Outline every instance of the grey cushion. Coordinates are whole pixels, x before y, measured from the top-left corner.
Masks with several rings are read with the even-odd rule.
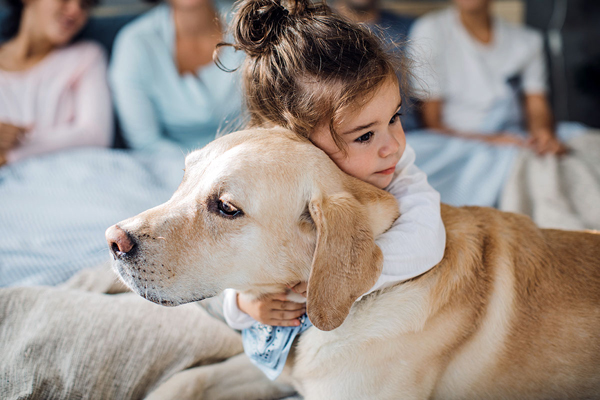
[[[61,287],[29,287],[0,289],[0,399],[140,399],[180,372],[196,366],[215,363],[242,352],[241,336],[221,321],[210,316],[202,307],[192,304],[171,308],[156,305],[132,293],[115,294],[111,295]],[[111,291],[111,282],[101,277],[97,281]]]

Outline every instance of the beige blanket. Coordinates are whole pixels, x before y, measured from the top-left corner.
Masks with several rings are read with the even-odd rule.
[[[223,363],[219,362],[242,352],[241,336],[196,304],[192,304],[171,308],[156,305],[132,293],[108,294],[121,292],[124,288],[116,281],[111,271],[106,268],[83,271],[62,287],[44,287],[10,288],[0,290],[0,399],[141,399],[147,397],[154,399],[243,399],[248,384],[261,388],[263,398],[277,398],[290,393],[289,388],[271,384],[257,368],[242,368],[246,376],[229,376],[227,372],[231,363],[246,363],[242,354]]]
[[[592,229],[600,230],[600,132],[594,132],[576,137],[567,143],[571,150],[570,154],[560,157],[549,156],[539,157],[529,151],[522,151],[518,157],[507,181],[500,202],[500,210],[522,213],[528,215],[541,227],[574,230]]]

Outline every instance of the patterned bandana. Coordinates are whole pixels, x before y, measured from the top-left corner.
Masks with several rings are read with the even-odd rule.
[[[242,337],[244,350],[246,354],[257,367],[262,370],[269,379],[274,380],[281,374],[293,342],[296,336],[313,325],[306,314],[300,317],[301,324],[296,327],[269,326],[256,322],[252,327],[242,330]]]

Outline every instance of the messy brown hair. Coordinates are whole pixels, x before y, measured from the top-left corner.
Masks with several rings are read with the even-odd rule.
[[[343,143],[334,127],[342,122],[342,115],[360,108],[371,99],[374,93],[383,83],[402,75],[404,67],[401,57],[386,50],[378,37],[366,28],[337,15],[323,2],[314,3],[309,0],[254,0],[242,0],[237,3],[231,27],[234,43],[223,43],[247,54],[243,67],[243,80],[250,127],[282,126],[308,138],[317,125],[329,121],[329,127],[337,147],[345,151]]]

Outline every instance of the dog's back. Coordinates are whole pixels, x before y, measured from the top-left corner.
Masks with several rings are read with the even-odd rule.
[[[461,256],[453,253],[471,247],[482,259],[469,267],[475,275],[463,270],[467,282],[456,298],[448,300],[447,306],[470,304],[473,329],[459,343],[438,388],[439,397],[444,399],[461,397],[478,398],[593,398],[600,393],[600,266],[600,235],[591,233],[538,229],[528,217],[477,207],[459,209],[444,207],[444,219],[449,237],[449,257],[457,259]],[[465,391],[457,390],[457,383]],[[463,375],[461,371],[472,371]]]
[[[303,382],[304,394],[309,398],[344,398],[519,399],[596,398],[600,389],[600,234],[539,229],[526,217],[486,208],[472,207],[456,208],[442,205],[442,214],[447,232],[447,250],[442,262],[424,275],[367,297],[356,304],[343,325],[330,333],[310,329],[300,341],[293,374]]]
[[[515,259],[514,268],[517,298],[514,317],[504,356],[505,363],[503,373],[498,375],[498,384],[513,388],[520,396],[527,397],[535,395],[539,398],[598,398],[600,392],[600,234],[552,230],[541,230],[545,256],[541,257],[541,262],[533,265]],[[528,243],[524,243],[519,254],[523,258],[527,256]],[[528,374],[518,374],[526,369]]]

